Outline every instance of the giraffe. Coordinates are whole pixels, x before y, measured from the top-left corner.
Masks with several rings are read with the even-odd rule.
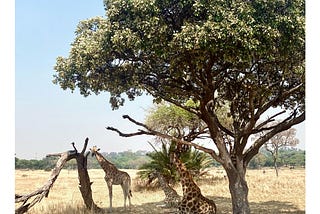
[[[157,178],[160,186],[164,192],[165,193],[165,197],[164,202],[167,207],[177,207],[179,202],[181,201],[181,197],[178,194],[168,183],[164,177],[159,171],[156,170],[149,174],[149,183],[150,183],[152,179]]]
[[[171,153],[171,160],[176,167],[179,174],[182,187],[183,191],[183,196],[182,200],[178,206],[178,213],[183,214],[216,214],[216,206],[213,200],[211,200],[203,196],[200,189],[193,180],[191,173],[187,169],[180,159],[179,157],[181,150],[178,150],[179,145],[178,143],[177,149]]]
[[[100,165],[104,171],[105,172],[105,176],[104,178],[107,184],[109,192],[110,207],[109,209],[111,213],[112,211],[112,185],[121,185],[123,191],[124,197],[124,207],[126,210],[126,200],[128,197],[129,203],[130,208],[131,206],[131,196],[132,198],[131,189],[131,179],[128,173],[117,169],[115,165],[104,158],[102,154],[97,151],[101,150],[99,149],[95,146],[93,146],[93,148],[89,150],[92,152],[92,156],[95,156]]]

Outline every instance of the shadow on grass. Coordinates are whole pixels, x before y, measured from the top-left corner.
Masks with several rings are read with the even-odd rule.
[[[289,202],[273,201],[268,201],[266,202],[257,203],[255,202],[249,202],[250,204],[251,213],[254,214],[280,214],[284,213],[293,214],[302,214],[306,212],[303,210],[299,210],[296,206]],[[218,197],[208,197],[213,200],[214,200],[217,206],[217,213],[224,214],[231,214],[232,212],[232,205],[231,200],[230,198]]]
[[[164,207],[164,203],[162,202],[155,202],[153,203],[145,203],[141,205],[131,205],[133,206],[129,209],[128,207],[126,211],[123,207],[116,207],[112,209],[112,212],[113,214],[118,213],[125,213],[144,214],[172,214],[176,213],[174,208],[168,208]],[[107,208],[103,208],[103,210],[105,213],[109,213],[109,209]]]
[[[283,214],[281,213],[296,214],[302,214],[306,212],[304,210],[300,210],[290,202],[269,201],[268,201],[267,202],[257,203],[250,203],[251,213],[278,213]]]
[[[252,202],[250,203],[251,213],[254,214],[302,214],[306,212],[304,210],[300,210],[295,206],[291,203],[288,202],[272,201],[258,203]],[[176,213],[176,209],[172,208],[165,208],[163,202],[153,202],[151,203],[145,203],[141,205],[134,205],[126,210],[122,207],[114,207],[112,213],[116,214],[121,213],[144,214],[172,214]],[[41,211],[41,209],[36,212],[30,212],[31,214],[34,213],[71,214],[93,214],[93,212],[88,210],[84,206],[62,206],[59,204],[46,209]],[[217,206],[217,214],[231,214],[232,212],[231,199],[222,197],[208,197],[213,200],[214,200]],[[109,207],[102,207],[102,213],[109,213]]]
[[[290,202],[272,201],[263,202],[259,203],[251,202],[250,205],[251,213],[254,214],[302,214],[306,212],[304,210],[300,210]],[[129,210],[125,211],[123,207],[114,208],[112,213],[130,213],[153,214],[161,214],[176,213],[175,209],[171,209],[162,207],[163,203],[161,202],[157,202],[155,203],[147,203],[140,205],[134,205],[129,212]],[[231,199],[222,197],[209,197],[210,199],[214,200],[217,206],[217,214],[231,214],[232,210]],[[109,209],[105,209],[106,212]]]

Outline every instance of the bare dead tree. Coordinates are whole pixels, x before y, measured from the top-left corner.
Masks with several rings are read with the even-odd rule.
[[[277,178],[279,176],[278,169],[279,171],[277,163],[278,162],[279,154],[280,149],[288,147],[292,147],[296,146],[299,142],[299,139],[296,138],[296,130],[295,128],[291,128],[287,130],[279,133],[269,140],[264,146],[264,147],[272,156],[275,170]]]
[[[87,169],[87,159],[89,152],[85,152],[88,142],[89,138],[85,138],[85,143],[81,152],[79,154],[73,142],[72,145],[74,150],[70,150],[66,152],[53,154],[48,154],[47,157],[54,156],[58,156],[60,157],[57,162],[55,167],[54,167],[50,176],[48,180],[44,185],[33,192],[26,194],[22,195],[18,194],[15,194],[15,203],[21,203],[19,207],[16,208],[15,213],[17,214],[21,214],[26,212],[32,207],[36,204],[40,202],[44,197],[48,197],[50,189],[52,188],[54,183],[58,177],[61,170],[64,166],[66,162],[72,159],[76,158],[78,168],[79,188],[85,204],[87,208],[96,212],[102,211],[94,202],[92,196],[91,184],[89,176]],[[34,199],[30,202],[27,202],[32,199]]]

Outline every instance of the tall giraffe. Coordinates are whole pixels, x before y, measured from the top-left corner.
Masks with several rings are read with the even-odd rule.
[[[164,202],[167,207],[177,207],[179,202],[181,201],[181,197],[178,194],[168,183],[164,177],[159,171],[155,170],[149,176],[149,184],[154,178],[158,178],[158,181],[160,186],[164,192],[165,193],[165,197]]]
[[[216,214],[216,206],[213,200],[211,200],[203,196],[200,189],[193,180],[191,173],[187,169],[180,159],[179,156],[181,151],[177,149],[171,153],[171,160],[175,165],[180,176],[180,179],[183,191],[183,197],[181,202],[178,206],[178,213],[183,214]]]
[[[128,197],[129,203],[130,208],[131,206],[131,196],[132,198],[131,189],[131,179],[128,173],[117,169],[115,165],[104,158],[102,154],[97,151],[101,150],[99,149],[95,146],[93,146],[93,148],[89,150],[92,152],[92,156],[95,156],[100,165],[104,171],[105,172],[105,176],[104,178],[107,184],[109,192],[110,208],[109,208],[111,213],[112,209],[112,185],[121,185],[123,191],[124,197],[124,207],[126,210],[126,200]]]

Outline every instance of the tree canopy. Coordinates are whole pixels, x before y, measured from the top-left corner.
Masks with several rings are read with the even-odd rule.
[[[55,69],[54,83],[58,84],[64,89],[80,89],[80,93],[87,97],[90,93],[111,92],[110,105],[115,109],[124,104],[125,94],[130,101],[144,93],[151,94],[156,101],[164,100],[197,115],[206,125],[211,138],[218,151],[210,151],[211,156],[224,166],[229,179],[234,212],[248,213],[247,194],[247,187],[244,177],[247,165],[252,158],[256,155],[263,144],[276,134],[305,120],[305,12],[303,0],[251,0],[247,1],[237,0],[199,0],[105,0],[106,17],[97,17],[80,22],[76,30],[76,39],[72,42],[69,57],[58,57]],[[217,115],[223,105],[232,124],[225,125]],[[250,136],[266,130],[268,132],[254,141],[251,146],[247,147]],[[274,126],[266,126],[271,122],[278,119],[280,115],[287,115]],[[277,107],[277,112],[267,117],[268,110]],[[198,105],[186,105],[187,100],[191,100]],[[224,142],[226,134],[232,142]],[[238,197],[242,200],[234,200]]]
[[[302,115],[298,122],[304,121],[304,67],[305,55],[304,22],[304,0],[288,1],[265,1],[261,0],[245,1],[199,1],[185,0],[165,1],[161,0],[147,1],[105,0],[106,17],[97,17],[80,22],[75,33],[76,37],[72,44],[69,57],[58,57],[55,68],[57,72],[53,81],[64,89],[79,90],[85,97],[92,93],[107,91],[111,94],[110,103],[114,109],[124,104],[124,93],[131,100],[145,92],[149,93],[157,100],[165,100],[196,114],[207,123],[214,123],[216,127],[211,133],[216,133],[219,128],[232,137],[246,133],[255,134],[261,130],[254,127],[263,114],[272,107],[281,107],[289,111],[292,119]],[[233,120],[233,128],[224,127],[215,114],[218,108],[226,103]],[[201,104],[196,106],[183,105],[190,99]]]
[[[69,58],[58,57],[56,67],[55,82],[60,84],[63,89],[69,88],[73,91],[77,86],[83,95],[107,91],[112,94],[111,105],[116,108],[123,104],[122,93],[127,93],[129,100],[141,95],[142,91],[147,91],[157,98],[162,98],[180,103],[191,98],[199,101],[206,94],[209,100],[216,95],[223,100],[242,99],[233,105],[240,107],[249,100],[250,95],[254,90],[261,98],[269,100],[279,96],[279,91],[287,91],[301,85],[303,77],[304,59],[305,50],[304,45],[304,2],[299,0],[291,1],[265,1],[261,0],[249,1],[193,1],[189,0],[179,1],[138,1],[115,0],[105,1],[106,17],[97,17],[80,22],[76,31],[76,38],[72,45]],[[281,96],[281,101],[274,104],[287,105],[299,102],[302,93],[294,93],[295,97]],[[258,99],[254,106],[258,106]],[[244,111],[242,107],[237,111]]]

